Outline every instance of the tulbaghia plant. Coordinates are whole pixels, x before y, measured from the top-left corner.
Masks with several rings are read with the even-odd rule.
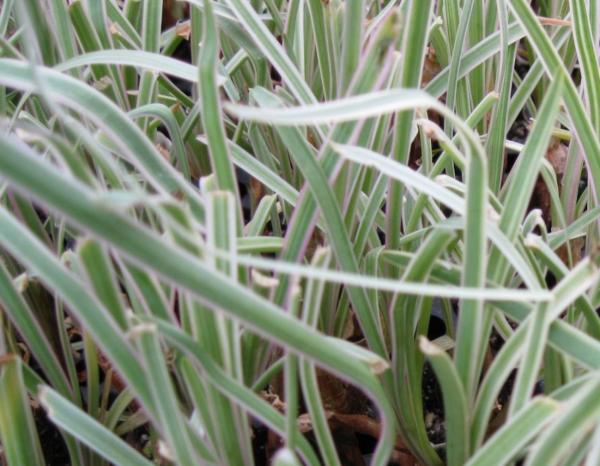
[[[600,258],[598,253],[600,208],[600,1],[594,0],[46,0],[2,0],[0,10],[0,463],[10,466],[293,465],[600,465]]]

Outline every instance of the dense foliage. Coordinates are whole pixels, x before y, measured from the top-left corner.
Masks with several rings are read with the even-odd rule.
[[[600,0],[592,0],[141,0],[2,0],[0,10],[0,463],[9,465],[287,465],[481,465],[524,464],[530,466],[600,464],[600,304],[598,238],[600,211]]]

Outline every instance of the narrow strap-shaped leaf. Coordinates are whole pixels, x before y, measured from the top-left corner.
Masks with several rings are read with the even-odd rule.
[[[203,124],[207,138],[211,163],[216,180],[218,189],[228,191],[234,195],[236,206],[238,231],[241,231],[242,223],[242,213],[237,182],[227,145],[225,131],[223,124],[221,108],[216,81],[216,72],[218,52],[218,37],[210,0],[205,0],[204,11],[204,24],[203,45],[198,59],[199,79],[199,85],[198,89],[201,100],[203,120]]]
[[[19,466],[23,465],[40,466],[45,465],[39,439],[35,426],[23,377],[21,361],[14,355],[10,354],[0,357],[0,410],[0,438],[2,442],[4,456],[6,457],[8,466]]]
[[[115,274],[110,263],[110,259],[106,251],[98,242],[88,238],[87,240],[80,243],[78,252],[83,268],[86,273],[89,280],[96,295],[111,314],[122,330],[126,330],[127,326],[127,319],[125,313],[125,306],[120,295],[120,292]]]
[[[433,2],[429,0],[411,0],[408,9],[405,29],[402,40],[402,60],[399,86],[405,88],[419,88],[422,77],[422,71],[427,49],[427,37]],[[386,243],[389,248],[396,249],[400,238],[403,189],[402,185],[396,181],[390,181],[387,199],[386,218]],[[414,109],[409,109],[397,114],[394,128],[393,159],[403,164],[407,164],[411,145],[414,115]]]
[[[365,19],[365,4],[364,0],[355,0],[344,5],[344,17],[342,45],[341,68],[339,86],[340,88],[338,94],[343,95],[347,90],[351,80],[358,65],[362,45],[363,27],[363,23]]]
[[[468,108],[469,102],[468,90],[465,82],[459,82],[458,75],[468,28],[472,17],[472,13],[474,4],[474,0],[465,0],[463,3],[456,0],[446,0],[442,3],[446,13],[452,12],[452,14],[446,14],[448,21],[448,33],[452,52],[449,65],[448,86],[446,104],[450,109],[454,110],[456,105],[456,111],[461,117],[466,118],[471,109]],[[451,135],[450,131],[452,127],[451,122],[446,122],[446,134]],[[450,24],[455,22],[458,18],[458,24]],[[456,19],[455,16],[461,16]],[[455,26],[457,30],[453,30]]]
[[[54,69],[61,71],[67,71],[75,68],[102,63],[107,64],[124,65],[133,66],[166,74],[194,83],[198,83],[199,77],[197,68],[185,62],[169,57],[155,53],[139,50],[116,49],[108,51],[105,50],[92,52],[80,55],[55,66]],[[227,78],[221,75],[217,75],[217,83],[220,87],[224,84]]]
[[[137,451],[97,421],[72,404],[48,386],[43,386],[40,391],[39,396],[42,404],[48,412],[49,418],[63,429],[87,445],[99,454],[115,464],[137,466],[152,466],[152,462],[145,458]],[[33,463],[20,463],[24,465]]]
[[[155,53],[160,52],[160,41],[161,25],[163,10],[163,0],[150,0],[142,3],[142,40],[144,50]]]
[[[336,77],[335,57],[332,48],[332,43],[326,17],[325,6],[321,0],[308,0],[307,3],[308,10],[310,14],[312,30],[315,37],[315,43],[319,69],[325,98],[327,100],[331,99],[334,95],[334,84],[337,82]]]
[[[236,260],[237,251],[236,212],[235,204],[232,194],[226,191],[214,191],[207,194],[207,245],[213,249],[228,253],[229,259],[225,260],[218,257],[209,257],[212,268],[221,272],[237,283],[240,279],[238,275],[240,270]],[[252,447],[249,441],[251,437],[249,429],[250,423],[244,412],[232,403],[223,400],[219,432],[225,453],[229,456],[230,460],[235,463],[253,465]],[[238,381],[243,381],[245,373],[243,363],[241,328],[238,322],[221,313],[212,313],[213,320],[206,320],[215,326],[211,329],[218,336],[218,352],[224,368]]]
[[[447,353],[433,343],[429,342],[425,337],[420,338],[420,347],[432,365],[441,387],[444,403],[444,412],[446,431],[446,457],[448,466],[460,466],[464,465],[469,453],[468,417],[467,397],[455,366]]]
[[[596,378],[583,387],[566,403],[559,419],[543,432],[539,439],[532,448],[525,464],[529,466],[538,466],[556,464],[569,452],[575,442],[597,422],[600,415],[600,403],[598,399],[598,391],[600,387],[600,381]]]
[[[507,423],[488,440],[466,464],[466,466],[487,466],[491,464],[507,464],[510,460],[515,458],[518,454],[548,423],[557,413],[561,407],[558,403],[550,399],[540,397],[534,400],[511,421]]]
[[[494,109],[490,123],[488,138],[486,142],[486,151],[489,155],[490,163],[489,179],[492,192],[497,193],[501,185],[505,154],[504,153],[504,142],[507,131],[508,115],[513,76],[512,70],[514,69],[517,48],[516,44],[508,45],[508,9],[506,4],[506,0],[498,0],[497,5],[499,14],[501,42],[500,59],[499,67],[501,71],[501,76],[496,86],[496,90],[500,97],[498,104]]]
[[[583,75],[583,81],[586,91],[586,98],[590,111],[590,118],[597,134],[600,134],[600,72],[599,74],[600,64],[595,49],[594,40],[592,34],[592,25],[587,3],[583,0],[569,0],[570,9],[572,14],[573,28],[573,35],[576,48],[580,63],[580,68]]]
[[[156,406],[160,429],[167,440],[170,454],[180,466],[195,466],[199,461],[192,446],[192,442],[198,439],[192,439],[186,425],[187,421],[185,417],[173,414],[178,413],[178,405],[175,393],[160,345],[158,333],[156,327],[151,324],[141,324],[131,329],[129,337],[139,345],[147,374],[152,382],[149,387]]]

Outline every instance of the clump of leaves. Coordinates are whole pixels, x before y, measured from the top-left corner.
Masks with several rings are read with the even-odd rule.
[[[157,0],[5,0],[0,3],[0,258],[0,456],[9,465],[94,465],[300,464],[503,465],[598,464],[600,340],[598,242],[600,175],[600,69],[596,52],[600,7],[598,0],[497,1],[419,0],[188,0],[179,3]]]

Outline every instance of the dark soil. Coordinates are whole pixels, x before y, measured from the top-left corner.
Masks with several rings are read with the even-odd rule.
[[[42,449],[46,465],[49,466],[70,466],[70,457],[66,445],[62,436],[57,428],[48,418],[44,409],[40,408],[34,410],[34,418]]]

